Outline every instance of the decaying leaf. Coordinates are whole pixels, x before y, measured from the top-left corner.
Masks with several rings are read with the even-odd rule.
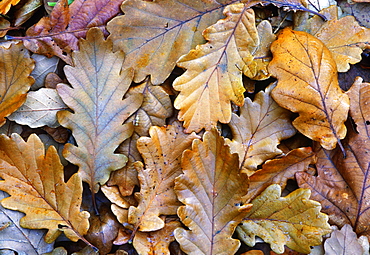
[[[105,33],[105,23],[120,12],[119,7],[122,1],[120,0],[75,0],[69,7],[67,0],[59,0],[53,10],[50,16],[42,18],[39,22],[31,27],[27,31],[27,37],[22,38],[25,45],[32,52],[45,55],[49,57],[56,55],[68,64],[73,65],[70,55],[71,51],[78,50],[78,39],[85,37],[89,28],[96,27],[100,27]]]
[[[28,52],[21,43],[10,44],[9,50],[3,47],[0,47],[0,126],[5,125],[5,118],[19,108],[26,100],[26,94],[30,87],[34,82],[34,78],[31,77],[30,74],[34,67],[34,61],[30,57]]]
[[[125,15],[116,17],[108,23],[107,29],[111,33],[110,37],[114,43],[115,50],[122,49],[126,54],[124,68],[131,67],[135,68],[134,82],[141,82],[146,76],[151,75],[152,82],[156,85],[164,82],[175,66],[178,59],[196,45],[203,43],[202,33],[204,29],[217,21],[222,15],[222,10],[225,5],[234,1],[230,0],[204,1],[182,0],[145,1],[137,0],[128,0],[123,2],[121,7],[122,11]]]
[[[346,224],[350,224],[358,236],[363,235],[370,237],[370,213],[368,201],[370,191],[369,164],[370,160],[369,133],[370,109],[368,103],[370,99],[370,83],[362,83],[362,79],[358,79],[352,86],[348,93],[351,103],[350,114],[356,125],[356,130],[349,128],[349,133],[344,143],[347,155],[346,159],[338,150],[330,152],[322,149],[318,153],[318,161],[316,165],[318,172],[318,177],[299,172],[296,177],[300,187],[309,188],[312,190],[312,198],[318,201],[322,204],[323,212],[327,213],[331,222],[339,227],[343,227]]]
[[[49,73],[54,72],[57,70],[57,66],[59,62],[59,58],[55,57],[56,56],[49,58],[38,54],[34,54],[30,57],[35,60],[35,67],[31,74],[31,76],[35,78],[35,82],[32,86],[32,89],[35,90],[40,88],[44,86],[45,80],[46,77]]]
[[[249,201],[253,199],[258,195],[266,188],[272,184],[279,184],[282,190],[284,189],[287,183],[288,179],[293,179],[296,172],[307,171],[309,165],[316,163],[316,155],[312,151],[310,147],[305,148],[300,148],[290,151],[288,154],[281,158],[267,161],[266,163],[262,165],[262,169],[258,170],[249,177],[250,183],[248,192],[247,197]]]
[[[63,100],[74,112],[64,111],[58,112],[57,116],[61,126],[71,129],[78,146],[66,144],[64,151],[65,158],[72,163],[79,166],[79,173],[83,181],[88,183],[94,194],[99,190],[99,184],[103,185],[108,180],[110,172],[119,169],[125,165],[127,159],[125,155],[113,153],[119,144],[130,136],[132,132],[132,126],[121,124],[142,104],[142,97],[138,95],[121,100],[130,85],[133,73],[129,70],[120,71],[124,57],[122,52],[112,53],[112,42],[104,40],[103,33],[97,28],[92,28],[87,34],[87,39],[79,41],[81,50],[73,53],[72,55],[75,66],[66,66],[64,69],[66,76],[72,87],[65,84],[59,84],[57,88],[59,94]]]
[[[135,196],[138,202],[138,207],[129,207],[128,219],[128,223],[132,224],[135,230],[144,231],[153,231],[158,230],[164,227],[164,222],[158,215],[171,215],[176,214],[178,206],[182,204],[177,199],[173,188],[175,184],[174,179],[181,174],[181,168],[180,161],[183,151],[189,148],[193,140],[199,137],[193,133],[189,135],[184,133],[180,123],[176,122],[169,126],[161,128],[155,126],[150,129],[150,137],[142,137],[137,141],[137,146],[145,162],[145,166],[140,162],[136,162],[135,164],[140,182],[140,193],[136,193]]]
[[[335,148],[337,143],[341,146],[340,139],[344,138],[346,134],[346,127],[343,122],[347,119],[349,104],[349,100],[347,95],[342,92],[338,84],[336,65],[331,56],[330,52],[321,41],[305,32],[296,31],[286,28],[279,35],[277,40],[272,43],[271,50],[273,54],[273,60],[271,61],[268,69],[272,75],[278,79],[278,83],[276,87],[272,92],[272,96],[279,105],[300,114],[293,122],[294,127],[303,134],[313,140],[318,141],[326,149],[331,150]]]
[[[276,85],[270,85],[265,92],[262,91],[256,94],[254,102],[249,98],[246,98],[244,106],[240,108],[240,116],[233,114],[230,123],[230,127],[232,132],[233,140],[231,141],[227,139],[227,143],[230,147],[232,152],[237,152],[239,156],[240,164],[245,172],[250,175],[256,170],[258,166],[268,159],[270,159],[283,152],[277,147],[281,140],[286,139],[294,135],[296,131],[292,125],[290,119],[291,113],[277,104],[271,97],[271,91]]]
[[[325,255],[333,255],[344,254],[353,255],[360,254],[364,255],[364,251],[369,255],[369,250],[365,251],[359,242],[359,241],[355,232],[353,232],[352,227],[346,223],[341,230],[336,230],[331,233],[331,237],[326,240],[324,244],[325,250]]]
[[[310,246],[319,245],[322,241],[322,236],[331,232],[330,226],[327,222],[328,216],[320,212],[321,207],[320,203],[309,199],[311,193],[309,189],[297,189],[285,197],[281,197],[281,187],[277,184],[273,184],[267,188],[257,197],[251,202],[253,205],[252,209],[244,219],[241,224],[237,229],[239,236],[248,246],[255,246],[255,236],[259,236],[266,242],[270,244],[272,250],[278,253],[284,253],[284,245],[294,250],[304,253],[310,253]]]
[[[246,5],[240,3],[236,4],[228,5],[224,10],[225,19],[220,20],[215,24],[207,28],[203,33],[204,38],[209,42],[198,46],[187,54],[181,57],[178,62],[178,66],[187,69],[185,73],[176,79],[173,84],[174,89],[180,92],[174,103],[174,107],[180,110],[178,120],[183,121],[187,132],[195,131],[198,132],[203,128],[208,130],[216,126],[217,122],[228,123],[231,118],[231,108],[230,101],[240,106],[244,104],[244,98],[243,93],[245,89],[242,83],[242,71],[246,65],[252,62],[253,58],[251,53],[257,49],[259,40],[255,23],[254,11]]]
[[[52,242],[63,232],[70,240],[75,241],[79,239],[85,240],[82,235],[86,234],[89,227],[89,213],[85,211],[80,211],[82,196],[82,184],[80,176],[75,173],[65,184],[64,180],[63,167],[60,162],[59,157],[54,147],[50,146],[45,155],[44,145],[36,135],[31,135],[26,143],[18,134],[13,134],[10,138],[4,135],[0,135],[0,177],[4,180],[0,182],[0,189],[8,193],[10,197],[6,198],[1,201],[2,206],[9,209],[21,211],[26,214],[20,221],[20,225],[24,228],[39,229],[49,229],[44,240],[49,243]]]
[[[128,196],[132,194],[134,187],[139,185],[137,177],[137,172],[133,164],[136,161],[143,161],[136,147],[136,142],[140,136],[149,136],[149,128],[152,126],[164,126],[166,123],[166,119],[172,115],[173,111],[171,99],[166,91],[160,86],[154,86],[148,78],[144,82],[137,86],[130,88],[126,94],[125,97],[138,94],[143,96],[143,102],[139,109],[124,122],[128,123],[132,122],[134,130],[132,136],[119,146],[118,152],[127,156],[128,158],[128,162],[123,168],[113,172],[108,182],[108,186],[118,185],[120,191],[123,196]]]
[[[225,141],[214,128],[203,135],[203,141],[196,139],[193,141],[192,150],[187,150],[183,153],[182,164],[183,174],[176,178],[175,190],[178,196],[179,200],[186,205],[179,208],[177,213],[181,220],[189,229],[178,228],[174,231],[176,239],[180,244],[182,250],[189,254],[234,254],[238,249],[240,245],[239,240],[232,238],[235,228],[247,214],[247,212],[250,208],[250,204],[246,204],[244,197],[248,191],[248,175],[239,172],[238,154],[230,154],[229,146],[225,145]]]
[[[21,1],[19,0],[2,0],[0,3],[0,14],[6,14],[10,9],[13,4],[13,6],[19,3]]]
[[[25,103],[16,111],[9,116],[8,115],[8,119],[12,120],[18,123],[18,124],[27,125],[33,128],[42,127],[40,126],[58,127],[59,125],[56,115],[58,111],[69,109],[64,103],[60,97],[55,89],[42,88],[37,91],[31,91],[27,94],[27,98]]]
[[[321,18],[316,16],[309,20],[310,28],[309,26],[310,33],[323,42],[331,52],[336,63],[338,72],[347,72],[350,68],[350,64],[354,64],[361,61],[361,54],[365,46],[370,44],[369,37],[370,39],[370,28],[360,26],[353,16],[347,16],[338,18],[337,6],[332,6],[329,8],[325,9],[320,13],[331,18],[325,23]]]
[[[181,223],[178,221],[171,221],[166,223],[163,229],[153,232],[143,233],[145,232],[137,232],[134,238],[133,243],[134,246],[139,255],[156,254],[170,255],[169,246],[171,242],[175,241],[175,237],[174,237],[173,233],[176,228],[181,226]]]
[[[0,205],[0,224],[2,229],[0,231],[0,252],[1,254],[3,249],[8,249],[16,252],[20,255],[36,255],[43,254],[52,250],[53,248],[53,243],[49,244],[44,241],[43,238],[46,232],[45,230],[33,230],[22,228],[19,224],[20,219],[25,215],[21,212],[10,210],[5,208]],[[9,196],[4,192],[0,191],[0,200],[1,200]]]

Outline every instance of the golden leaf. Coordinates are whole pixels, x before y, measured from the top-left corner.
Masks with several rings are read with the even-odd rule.
[[[283,152],[277,147],[281,140],[286,139],[294,135],[296,132],[291,123],[290,118],[291,113],[277,104],[270,96],[271,90],[276,86],[273,84],[266,88],[266,92],[260,92],[256,94],[254,102],[252,102],[250,98],[246,98],[244,106],[240,108],[240,116],[233,114],[230,124],[233,137],[233,141],[226,140],[232,152],[238,152],[240,163],[244,171],[250,175],[256,170],[258,166],[268,159],[270,159]]]
[[[284,245],[294,250],[304,253],[310,253],[310,246],[319,245],[322,241],[322,236],[331,232],[330,225],[327,223],[328,219],[327,215],[319,212],[321,208],[320,203],[309,199],[311,193],[309,189],[297,189],[285,197],[280,197],[281,193],[281,187],[277,184],[273,184],[267,188],[257,197],[251,202],[253,205],[252,209],[237,229],[239,236],[248,246],[255,246],[255,236],[258,236],[271,245],[271,249],[277,253],[284,253]]]
[[[278,79],[278,85],[272,92],[272,96],[279,105],[300,114],[293,122],[294,127],[303,134],[313,140],[319,141],[322,146],[328,150],[332,150],[340,140],[344,138],[346,134],[346,129],[344,122],[347,118],[349,106],[349,100],[347,95],[339,88],[335,62],[332,58],[330,52],[321,41],[310,35],[304,32],[296,31],[286,28],[279,34],[278,39],[272,43],[271,50],[273,54],[273,59],[270,63],[269,68],[269,72]]]
[[[134,81],[138,83],[145,79],[150,74],[154,85],[163,83],[173,70],[179,57],[186,53],[197,44],[203,43],[202,33],[205,28],[214,23],[222,16],[222,8],[232,0],[205,1],[183,0],[141,1],[142,0],[128,0],[123,2],[121,7],[122,11],[125,15],[116,17],[109,22],[107,28],[110,33],[110,37],[114,44],[115,50],[121,49],[126,53],[126,57],[124,67],[133,67],[135,71]]]
[[[240,245],[239,240],[232,238],[235,228],[245,216],[250,207],[250,204],[245,205],[246,201],[244,197],[248,191],[248,175],[239,172],[238,154],[231,154],[228,146],[224,144],[224,140],[216,130],[212,129],[203,135],[203,141],[196,139],[193,141],[192,150],[187,150],[183,153],[182,162],[183,174],[176,178],[175,190],[178,196],[179,200],[186,205],[179,208],[177,213],[181,220],[189,229],[177,228],[175,231],[176,240],[180,243],[181,249],[188,254],[234,254],[238,249]]]
[[[150,129],[150,137],[142,137],[138,140],[137,145],[139,151],[144,159],[145,165],[145,170],[142,162],[136,162],[135,164],[140,182],[140,193],[136,193],[135,196],[138,202],[138,207],[129,207],[128,222],[134,226],[134,233],[137,230],[146,232],[158,230],[164,227],[164,222],[158,215],[167,215],[176,214],[178,206],[182,204],[177,199],[176,195],[173,189],[175,178],[182,173],[181,168],[180,161],[183,151],[190,147],[192,141],[199,136],[193,133],[189,135],[184,133],[180,123],[175,122],[173,125],[161,128],[155,126]]]
[[[79,175],[75,174],[65,184],[64,179],[63,167],[60,162],[59,157],[54,147],[50,146],[45,155],[44,146],[40,139],[35,135],[31,135],[26,143],[18,134],[13,134],[10,138],[4,135],[0,135],[0,177],[5,180],[0,182],[0,189],[10,194],[10,197],[3,199],[0,203],[6,208],[20,211],[26,214],[20,221],[20,225],[25,228],[38,229],[48,229],[45,239],[46,242],[52,242],[63,232],[70,240],[75,241],[79,239],[85,240],[82,236],[87,233],[89,226],[89,213],[85,211],[80,211],[82,196],[82,183]]]
[[[4,125],[6,121],[5,117],[6,117],[18,109],[26,100],[26,94],[31,86],[34,82],[34,78],[30,76],[30,74],[34,67],[34,61],[30,58],[29,53],[20,42],[15,44],[11,44],[9,48],[0,47],[0,126]]]
[[[72,56],[75,66],[68,66],[64,68],[66,76],[72,87],[65,84],[58,84],[57,89],[63,101],[75,112],[63,111],[58,112],[57,116],[61,126],[71,129],[78,146],[66,144],[63,154],[68,161],[79,166],[79,173],[83,181],[88,183],[93,193],[99,191],[99,184],[103,185],[108,180],[110,172],[123,167],[127,159],[125,155],[113,153],[119,144],[129,137],[133,131],[131,125],[121,125],[142,103],[142,95],[132,96],[123,100],[123,96],[130,86],[132,75],[130,70],[120,71],[124,57],[122,52],[112,53],[112,42],[104,40],[103,33],[97,28],[91,28],[87,34],[87,39],[80,41],[80,51],[73,52]]]
[[[231,118],[231,109],[230,100],[240,106],[244,104],[244,98],[243,93],[245,90],[242,81],[242,71],[245,65],[249,64],[253,59],[252,53],[258,46],[258,36],[255,22],[254,11],[243,4],[238,3],[227,6],[224,10],[225,19],[220,20],[215,24],[207,28],[203,34],[208,43],[198,46],[186,55],[182,56],[178,62],[178,66],[187,69],[185,73],[176,79],[173,84],[174,89],[180,92],[174,103],[175,108],[180,110],[178,120],[183,121],[186,128],[186,132],[194,131],[198,132],[203,128],[208,130],[217,125],[217,121],[228,123]]]
[[[10,9],[13,4],[13,6],[19,3],[21,1],[19,0],[2,0],[0,3],[0,14],[6,14]]]

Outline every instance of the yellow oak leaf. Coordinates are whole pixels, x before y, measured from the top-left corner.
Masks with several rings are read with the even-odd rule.
[[[164,227],[164,222],[158,215],[169,215],[176,214],[178,206],[182,204],[177,199],[173,188],[175,184],[174,179],[181,174],[181,167],[180,162],[183,151],[189,148],[192,142],[195,138],[200,138],[194,133],[190,134],[185,134],[180,123],[176,122],[169,126],[160,128],[155,126],[151,127],[150,131],[150,137],[141,137],[137,143],[137,147],[143,158],[145,163],[145,170],[142,162],[136,162],[135,164],[140,182],[140,192],[135,194],[138,203],[137,207],[130,206],[128,216],[128,223],[134,225],[134,235],[136,230],[148,232],[158,230]]]
[[[110,33],[110,37],[113,41],[115,50],[120,49],[126,53],[124,68],[133,67],[135,71],[134,80],[137,83],[142,81],[150,74],[154,85],[162,84],[170,74],[175,66],[178,59],[196,45],[200,44],[204,42],[202,35],[204,29],[217,21],[222,15],[222,10],[224,6],[231,2],[236,2],[231,0],[204,1],[184,0],[140,1],[142,0],[128,0],[123,2],[121,7],[122,11],[125,15],[116,17],[109,22],[107,28]]]
[[[64,179],[63,167],[56,150],[53,146],[49,147],[45,155],[44,145],[36,135],[31,135],[26,143],[18,134],[14,133],[10,138],[4,135],[0,135],[0,177],[4,180],[0,182],[0,189],[8,193],[10,197],[3,199],[0,203],[6,208],[20,211],[26,214],[20,221],[20,225],[25,228],[38,229],[49,229],[44,240],[49,243],[52,242],[63,232],[70,240],[75,241],[79,239],[86,241],[83,236],[89,229],[89,219],[90,214],[86,211],[80,211],[82,196],[82,183],[79,174],[74,174],[65,184]]]
[[[13,6],[19,3],[21,1],[19,0],[2,0],[0,3],[0,14],[6,14],[10,9],[13,4]]]
[[[247,214],[251,204],[246,204],[245,196],[248,191],[248,175],[239,172],[238,154],[230,154],[229,146],[225,145],[225,142],[216,129],[210,131],[206,131],[203,137],[203,142],[196,138],[193,142],[191,150],[187,150],[183,153],[182,164],[183,174],[176,178],[175,190],[178,196],[179,200],[186,205],[179,208],[177,213],[181,220],[189,229],[179,228],[175,229],[175,238],[180,244],[182,250],[188,254],[234,254],[238,249],[240,245],[240,241],[236,239],[232,238],[234,231],[237,226]]]
[[[57,113],[58,120],[61,125],[71,130],[78,145],[66,144],[63,153],[64,157],[72,163],[79,166],[79,173],[83,181],[88,183],[93,193],[99,191],[99,186],[106,183],[111,172],[123,167],[128,159],[123,154],[115,154],[115,149],[133,133],[133,125],[121,125],[142,103],[142,95],[135,95],[122,99],[129,87],[132,80],[132,70],[120,70],[124,59],[123,52],[112,53],[112,44],[109,40],[105,41],[103,34],[98,28],[93,28],[88,31],[86,40],[82,39],[80,43],[80,51],[73,52],[72,57],[75,66],[66,66],[64,69],[66,76],[72,87],[65,84],[58,84],[57,89],[59,94],[63,100],[74,112],[62,111]]]
[[[320,203],[309,199],[311,193],[309,189],[297,189],[285,197],[280,197],[281,193],[281,187],[277,184],[273,184],[267,188],[257,197],[251,202],[253,205],[252,209],[237,228],[237,232],[239,236],[248,246],[255,246],[255,236],[259,236],[266,242],[270,244],[272,250],[278,253],[284,253],[284,245],[296,251],[304,253],[310,253],[310,246],[319,245],[322,241],[322,236],[331,232],[330,226],[327,222],[328,216],[320,212],[321,208]]]
[[[277,147],[281,140],[286,139],[294,135],[296,131],[292,125],[290,119],[291,113],[287,110],[279,106],[271,97],[271,90],[275,87],[275,83],[266,88],[266,91],[257,93],[253,102],[250,98],[246,98],[244,106],[240,108],[240,116],[233,114],[230,123],[230,127],[232,132],[233,140],[227,139],[227,144],[230,146],[231,152],[237,152],[239,156],[239,161],[243,171],[250,175],[256,170],[258,166],[268,159],[270,159],[283,152]]]
[[[270,63],[268,69],[270,73],[278,79],[278,83],[276,87],[272,92],[272,96],[277,103],[281,106],[299,114],[299,115],[293,122],[294,127],[300,132],[311,139],[319,142],[326,149],[331,150],[335,148],[337,143],[341,146],[340,139],[344,138],[346,134],[346,127],[344,123],[347,118],[349,106],[349,100],[347,95],[343,93],[338,84],[336,65],[331,56],[330,52],[322,42],[313,36],[305,32],[296,31],[286,28],[279,35],[277,40],[272,43],[271,50],[273,54],[273,59]]]
[[[254,11],[246,5],[240,3],[229,5],[224,9],[225,19],[220,20],[215,24],[207,28],[203,33],[204,38],[209,42],[198,46],[187,54],[181,57],[178,62],[178,66],[187,69],[185,73],[176,79],[173,84],[174,89],[180,92],[174,103],[175,108],[180,110],[178,120],[183,121],[186,128],[186,132],[194,131],[198,132],[203,128],[208,130],[215,126],[219,120],[222,123],[228,123],[231,118],[231,101],[240,106],[244,104],[244,98],[243,93],[245,89],[242,82],[242,71],[245,65],[249,64],[253,59],[252,53],[258,46],[258,37],[257,30],[255,26],[255,18]]]
[[[31,73],[34,67],[34,61],[30,57],[28,52],[20,42],[15,44],[11,44],[9,48],[0,47],[0,118],[0,126],[4,125],[6,121],[5,118],[18,109],[26,100],[27,93],[30,87],[34,82],[34,78],[30,76]]]

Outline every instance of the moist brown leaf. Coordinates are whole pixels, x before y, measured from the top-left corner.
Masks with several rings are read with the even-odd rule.
[[[85,37],[89,28],[94,27],[100,27],[106,34],[105,23],[120,12],[119,7],[122,1],[120,0],[75,0],[69,7],[67,0],[60,0],[53,9],[49,17],[42,18],[39,22],[28,29],[26,33],[27,37],[22,38],[26,47],[34,53],[42,54],[49,57],[56,55],[71,66],[73,63],[70,55],[72,51],[78,50],[78,39]]]
[[[182,204],[177,199],[176,195],[173,189],[175,178],[182,173],[181,168],[180,161],[183,151],[189,148],[193,140],[199,137],[193,133],[189,135],[184,133],[180,123],[176,122],[169,126],[160,128],[155,126],[151,127],[150,131],[150,137],[142,137],[138,140],[137,146],[145,162],[145,166],[140,162],[136,162],[135,164],[140,182],[140,193],[136,193],[135,196],[138,202],[138,207],[130,206],[128,214],[128,223],[134,225],[134,234],[136,230],[147,232],[158,230],[164,227],[164,222],[158,215],[171,215],[176,214],[178,206]]]
[[[0,47],[0,126],[4,125],[6,121],[5,117],[6,117],[18,109],[26,100],[26,96],[30,86],[34,83],[34,79],[30,75],[34,67],[34,61],[30,57],[28,52],[21,43],[12,43],[9,48]]]
[[[324,244],[325,254],[326,255],[349,254],[366,254],[364,248],[360,244],[356,234],[352,229],[351,225],[345,224],[341,230],[336,230],[332,232],[330,238],[327,239]]]
[[[180,92],[174,103],[174,107],[180,110],[178,117],[179,121],[184,121],[184,126],[187,132],[193,131],[198,132],[203,128],[208,130],[216,126],[217,122],[228,123],[231,118],[231,101],[240,106],[244,104],[244,98],[243,93],[245,89],[242,82],[242,71],[245,66],[252,62],[253,58],[252,53],[257,49],[259,40],[255,23],[255,18],[254,11],[246,5],[240,3],[236,4],[228,5],[224,10],[225,19],[221,19],[215,24],[207,28],[203,33],[204,38],[209,42],[198,46],[186,55],[182,56],[178,62],[178,66],[187,69],[186,72],[176,79],[173,84],[174,89]]]
[[[143,161],[137,149],[136,144],[137,141],[140,136],[149,136],[149,128],[152,126],[164,126],[168,117],[172,116],[173,112],[172,103],[168,93],[160,86],[154,86],[147,78],[143,83],[137,86],[130,88],[124,97],[128,97],[132,95],[143,95],[143,102],[139,109],[130,117],[124,122],[128,123],[132,123],[134,131],[132,136],[119,146],[118,152],[122,154],[127,155],[128,159],[126,166],[112,173],[111,177],[107,184],[110,186],[114,185],[118,185],[120,191],[123,196],[128,196],[132,194],[134,187],[139,185],[137,177],[137,172],[133,164],[136,161]]]
[[[128,89],[132,80],[132,74],[131,70],[120,71],[124,57],[122,52],[111,53],[112,44],[109,40],[105,41],[101,30],[97,28],[91,28],[87,34],[87,39],[80,41],[80,51],[73,52],[72,56],[75,66],[64,66],[66,76],[72,87],[66,84],[59,84],[56,89],[63,100],[74,112],[60,111],[56,114],[60,124],[65,127],[71,129],[78,146],[66,143],[63,154],[68,161],[79,166],[79,173],[83,181],[88,183],[93,193],[99,191],[99,185],[103,185],[108,181],[110,172],[123,167],[128,159],[124,155],[115,153],[115,149],[132,134],[132,125],[121,125],[142,103],[141,95],[131,96],[123,100],[122,98]]]
[[[133,67],[135,71],[134,80],[137,83],[142,81],[150,74],[154,85],[163,83],[170,74],[174,68],[178,59],[196,45],[203,43],[202,33],[205,28],[215,23],[218,19],[222,17],[222,10],[225,5],[236,1],[229,0],[207,1],[180,0],[144,1],[138,0],[128,0],[123,2],[121,7],[122,11],[125,15],[116,17],[109,22],[107,28],[111,34],[110,37],[114,43],[114,50],[122,49],[126,54],[124,68]]]
[[[318,160],[317,165],[318,176],[312,176],[306,173],[297,173],[296,178],[300,187],[309,188],[312,190],[312,198],[322,203],[323,211],[329,215],[330,222],[342,228],[345,224],[350,224],[358,236],[363,235],[370,237],[370,213],[368,201],[370,194],[369,164],[370,160],[369,124],[370,118],[370,110],[368,102],[370,101],[370,83],[362,83],[362,79],[358,79],[352,86],[348,93],[351,103],[350,114],[356,125],[357,133],[353,128],[349,128],[349,132],[344,143],[347,155],[346,159],[338,150],[329,152],[323,149],[318,152]]]
[[[175,190],[179,200],[186,205],[179,208],[177,213],[181,220],[189,229],[177,228],[175,231],[175,238],[180,244],[182,250],[188,254],[234,254],[238,249],[240,245],[240,241],[231,237],[236,227],[246,215],[250,208],[250,204],[245,205],[246,201],[244,198],[248,191],[248,175],[239,172],[238,154],[230,154],[229,146],[225,145],[225,142],[216,129],[212,129],[203,135],[203,141],[196,139],[193,142],[191,150],[187,150],[183,153],[182,164],[183,174],[176,178]]]
[[[346,129],[344,122],[347,118],[349,106],[349,100],[347,95],[342,92],[338,84],[336,66],[330,52],[321,41],[309,34],[304,32],[296,31],[286,28],[279,34],[278,39],[272,43],[271,50],[273,54],[273,58],[268,68],[270,73],[278,79],[277,87],[272,92],[272,96],[277,103],[283,107],[300,114],[293,122],[294,127],[304,135],[315,141],[319,141],[324,148],[331,150],[335,148],[338,142],[346,136]]]
[[[178,221],[171,221],[166,223],[164,227],[160,230],[153,232],[143,233],[145,232],[137,232],[133,241],[134,246],[139,255],[155,254],[170,255],[169,246],[171,242],[175,241],[175,237],[174,237],[173,233],[175,229],[181,226],[181,223]]]
[[[275,87],[275,83],[266,88],[266,91],[257,93],[253,102],[250,98],[246,98],[244,106],[240,108],[240,116],[233,113],[231,118],[230,127],[232,132],[233,140],[226,140],[232,152],[237,152],[239,156],[240,164],[244,171],[250,175],[256,170],[258,166],[268,159],[270,159],[283,152],[277,147],[281,140],[286,139],[294,135],[296,131],[292,125],[290,119],[291,113],[277,104],[271,97],[271,90]]]
[[[325,22],[319,17],[314,17],[307,21],[309,27],[310,33],[323,42],[331,52],[334,60],[336,63],[338,72],[347,72],[350,68],[350,64],[354,64],[361,61],[361,55],[366,45],[370,46],[370,29],[365,27],[360,26],[353,16],[348,15],[344,17],[338,18],[337,6],[332,6],[320,12],[320,13],[331,18]]]
[[[319,245],[322,241],[322,236],[331,232],[330,226],[327,222],[328,216],[320,212],[321,208],[320,203],[309,199],[311,193],[309,189],[297,189],[285,197],[281,197],[281,187],[277,184],[273,184],[267,188],[257,197],[251,202],[253,205],[252,209],[238,227],[237,232],[242,240],[248,245],[253,247],[255,244],[255,236],[259,236],[266,242],[270,244],[272,250],[278,253],[284,253],[284,244],[292,249],[306,254],[310,252],[310,246]]]
[[[280,184],[282,191],[285,187],[288,179],[294,179],[295,173],[308,170],[308,165],[316,163],[316,155],[312,151],[310,147],[300,148],[292,150],[288,154],[281,158],[277,159],[270,160],[263,164],[261,170],[257,170],[255,173],[250,176],[250,183],[248,192],[247,196],[248,201],[252,200],[258,195],[265,189],[272,184]]]
[[[49,147],[45,155],[44,145],[36,135],[31,135],[26,143],[18,134],[13,134],[10,138],[4,135],[0,135],[0,177],[4,180],[0,182],[0,189],[8,193],[10,197],[6,198],[1,201],[2,206],[9,209],[21,211],[26,214],[20,221],[20,225],[25,228],[38,229],[49,229],[44,240],[49,243],[52,242],[63,232],[70,240],[75,241],[79,239],[85,240],[82,235],[86,234],[89,227],[89,213],[85,211],[80,211],[82,196],[82,183],[79,175],[75,174],[65,184],[64,180],[63,167],[60,162],[58,154],[53,146]]]

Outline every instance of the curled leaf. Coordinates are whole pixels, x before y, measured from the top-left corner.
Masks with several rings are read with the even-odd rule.
[[[304,32],[296,31],[286,28],[279,34],[278,39],[272,44],[271,49],[273,55],[273,59],[270,63],[269,70],[278,80],[277,86],[272,92],[272,96],[279,105],[300,114],[293,122],[294,127],[303,134],[311,139],[319,142],[325,148],[329,150],[333,150],[338,142],[346,136],[346,127],[344,123],[347,118],[349,106],[349,100],[347,95],[342,92],[338,84],[336,65],[331,56],[330,52],[321,41],[309,34]]]

